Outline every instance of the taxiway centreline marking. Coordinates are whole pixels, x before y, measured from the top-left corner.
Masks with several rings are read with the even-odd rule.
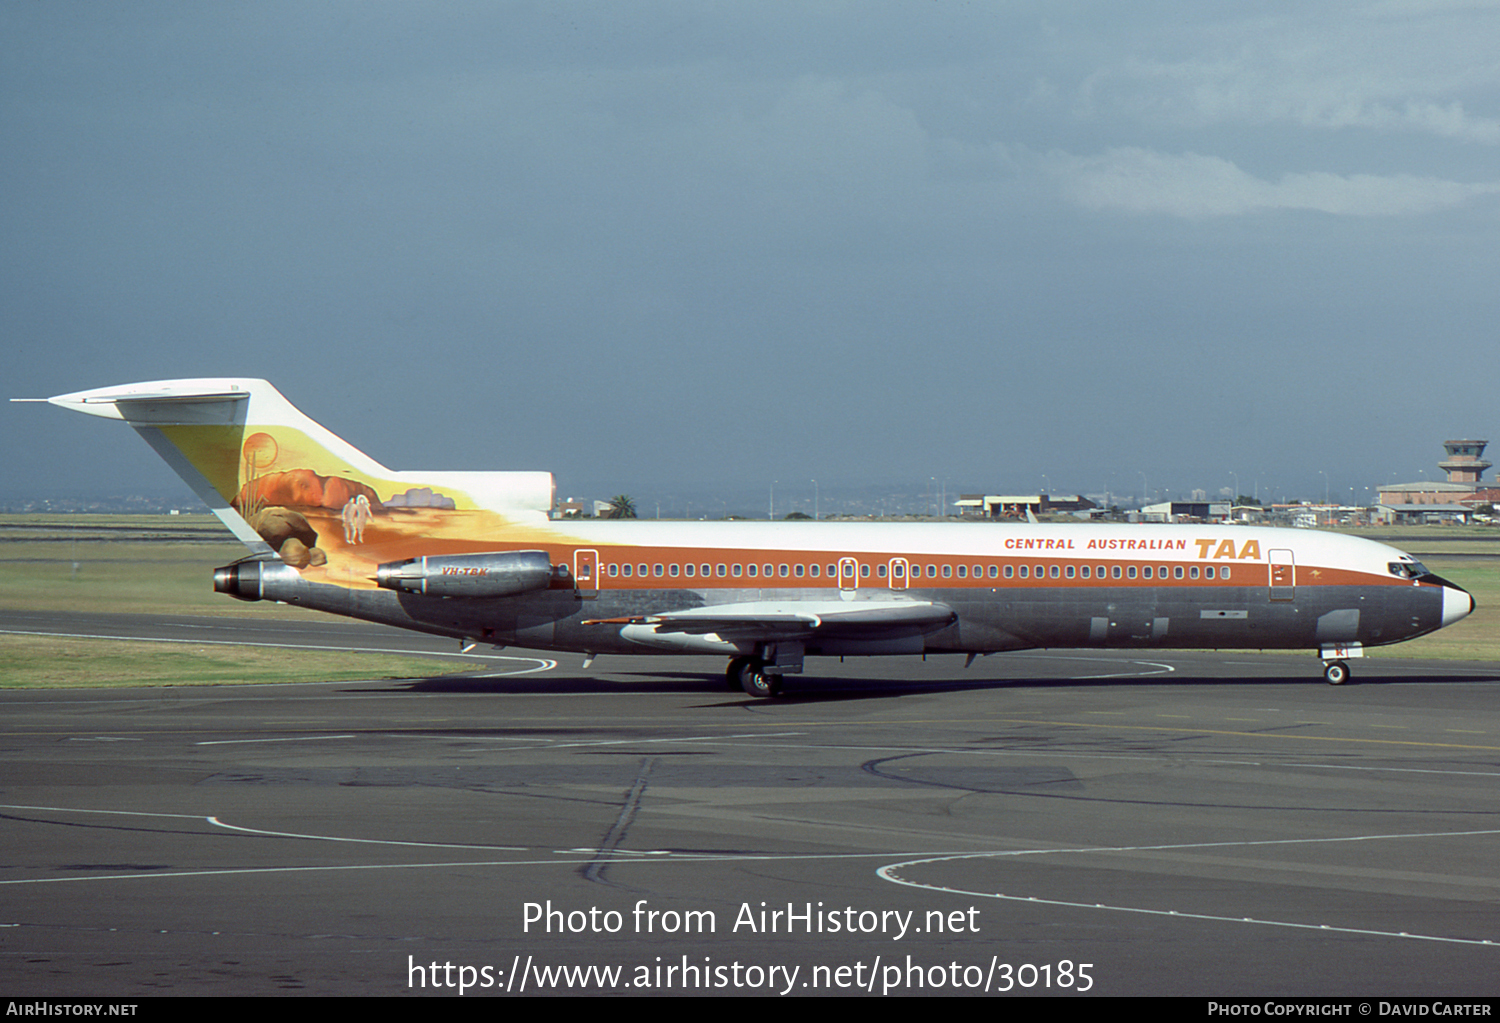
[[[1333,925],[1257,919],[1249,917],[1232,917],[1173,910],[1160,910],[1135,907],[1112,906],[1100,903],[1086,903],[1027,896],[1014,896],[997,893],[986,893],[933,885],[915,884],[894,876],[885,876],[886,880],[920,889],[1007,901],[1083,909],[1142,914],[1173,918],[1225,923],[1244,924],[1392,938],[1481,946],[1494,946],[1495,940],[1420,934],[1408,932],[1393,932]]]
[[[1500,829],[1480,831],[1351,836],[1304,839],[1258,840],[1234,842],[1173,844],[1169,845],[1010,851],[936,856],[892,864],[877,869],[876,876],[896,884],[919,889],[1008,901],[1112,912],[1119,912],[1226,923],[1245,924],[1483,946],[1494,946],[1496,940],[1419,934],[1296,922],[1111,905],[978,891],[909,880],[896,874],[900,869],[942,862],[1062,853],[1109,853],[1281,845],[1319,844],[1411,838],[1468,837],[1500,834]]]
[[[1041,719],[976,719],[969,724],[989,723],[1046,725],[1056,727],[1068,727],[1184,733],[1264,739],[1281,739],[1314,742],[1342,742],[1441,748],[1445,749],[1500,750],[1500,746],[1478,745],[1338,736],[1296,735],[1284,731],[1262,732],[1169,726],[1128,725],[1124,724],[1057,721]],[[1300,726],[1313,726],[1326,724],[1321,722],[1294,722]]]
[[[1081,847],[928,853],[879,867],[876,876],[905,886],[1019,901],[1045,902],[1049,900],[928,885],[893,876],[890,871],[941,862],[1027,856],[1078,855],[1327,844],[1455,837],[1479,837],[1500,834],[1500,829],[1461,831],[1381,834],[1292,839],[1277,839],[1105,847]],[[9,879],[0,881],[0,885],[30,884],[156,878],[352,870],[417,869],[464,867],[555,865],[593,862],[589,859],[457,861],[393,864],[356,864],[215,869],[138,874]],[[663,850],[653,852],[653,859],[628,861],[657,863],[837,861],[885,859],[900,853],[826,853],[676,854]],[[252,830],[224,824],[209,816],[100,810],[70,811],[66,808],[16,807],[25,809],[172,817],[198,819],[235,830]],[[1087,903],[1055,902],[1062,905],[1168,915],[1188,916],[1165,911],[1102,906]],[[398,844],[422,844],[353,839],[323,839],[361,843]],[[1210,917],[1235,922],[1255,922],[1275,925],[1279,922]],[[1492,942],[1467,939],[1435,939],[1487,944]],[[1322,925],[1282,924],[1319,930]],[[324,836],[287,835],[291,837],[319,839]]]
[[[510,851],[523,852],[528,851],[529,847],[516,847],[482,844],[437,843],[394,840],[368,839],[280,832],[235,825],[221,821],[215,816],[208,816],[203,819],[216,826],[230,830],[266,836],[346,843],[439,848],[480,849],[495,851]]]
[[[72,813],[85,813],[175,818],[201,820],[205,816],[201,814],[182,814],[140,811],[130,811],[42,806],[11,804],[0,804],[0,809],[11,810],[27,810]]]
[[[571,858],[561,853],[550,859],[467,861],[441,861],[389,864],[348,864],[246,868],[230,868],[132,874],[8,879],[0,880],[0,886],[30,884],[199,877],[208,876],[374,870],[528,866],[573,866],[592,863],[597,859],[597,853]],[[888,859],[891,853],[812,854],[757,854],[731,855],[679,854],[663,851],[651,853],[654,858],[629,859],[618,862],[648,864],[756,861],[763,862]]]
[[[229,740],[200,741],[193,744],[199,746],[212,746],[232,744],[266,743],[283,742],[314,741],[340,739],[352,739],[358,737],[352,734],[342,735],[299,736],[276,738]]]

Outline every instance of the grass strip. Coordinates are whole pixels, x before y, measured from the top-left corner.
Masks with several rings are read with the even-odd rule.
[[[264,684],[426,677],[473,670],[477,665],[449,659],[270,647],[82,639],[63,637],[0,635],[0,689],[116,688],[158,686]]]

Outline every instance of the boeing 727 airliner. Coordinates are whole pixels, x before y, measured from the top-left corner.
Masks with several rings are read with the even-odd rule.
[[[263,379],[218,378],[159,381],[84,391],[38,400],[131,424],[251,550],[246,558],[214,571],[215,590],[245,600],[273,600],[480,644],[585,653],[677,652],[728,656],[727,681],[758,697],[777,694],[784,674],[802,672],[805,657],[945,653],[977,655],[1034,648],[1300,648],[1318,652],[1329,684],[1342,684],[1363,648],[1400,642],[1447,626],[1473,611],[1472,597],[1400,551],[1372,541],[1324,532],[1239,526],[674,522],[553,520],[554,488],[550,473],[390,471],[302,414]]]

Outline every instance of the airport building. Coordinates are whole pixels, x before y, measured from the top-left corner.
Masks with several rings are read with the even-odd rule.
[[[1142,506],[1140,514],[1144,521],[1155,522],[1178,523],[1221,521],[1230,517],[1232,506],[1231,502],[1210,502],[1206,500],[1195,500],[1191,501],[1171,501]]]
[[[994,518],[1024,518],[1028,510],[1035,515],[1058,513],[1077,514],[1095,509],[1097,505],[1092,501],[1079,495],[1053,495],[1040,493],[1024,495],[999,495],[963,494],[955,504],[961,515]]]
[[[1488,513],[1500,496],[1500,490],[1483,487],[1483,473],[1494,464],[1482,458],[1488,440],[1465,439],[1444,441],[1447,458],[1437,464],[1448,475],[1445,481],[1423,481],[1393,484],[1379,488],[1379,504],[1383,513],[1395,520],[1458,518],[1466,521],[1475,513]]]

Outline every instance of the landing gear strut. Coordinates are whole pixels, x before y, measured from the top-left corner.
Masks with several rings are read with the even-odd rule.
[[[1340,660],[1325,662],[1324,677],[1326,682],[1333,686],[1343,685],[1350,678],[1350,670],[1347,662]]]
[[[767,672],[765,663],[761,658],[750,656],[741,656],[731,660],[726,671],[726,681],[730,690],[741,689],[751,696],[765,698],[778,695],[781,687],[781,674]]]

